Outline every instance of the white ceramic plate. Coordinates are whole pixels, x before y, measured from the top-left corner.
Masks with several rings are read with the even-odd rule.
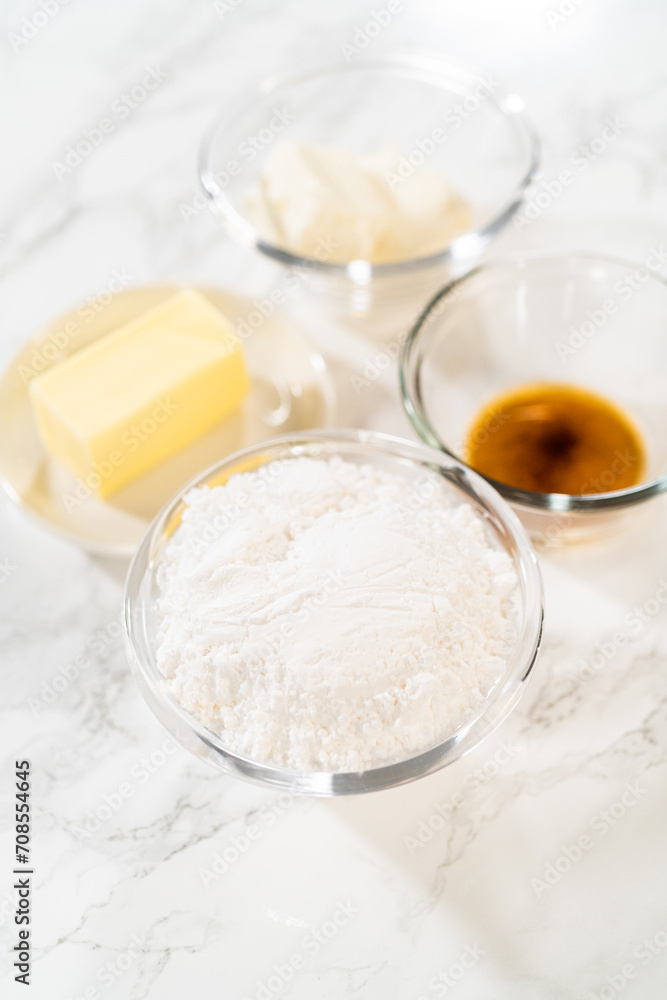
[[[281,434],[331,425],[334,421],[334,387],[323,360],[306,339],[278,310],[262,321],[243,344],[252,389],[240,409],[233,416],[169,460],[104,501],[85,494],[69,471],[48,455],[39,438],[28,395],[30,373],[47,368],[172,295],[180,286],[167,285],[132,288],[119,293],[107,304],[98,303],[98,312],[84,304],[41,329],[16,355],[0,381],[0,485],[9,498],[35,516],[48,527],[85,548],[97,554],[131,556],[156,513],[189,478],[233,452]],[[221,289],[202,287],[198,289],[231,319],[247,317],[254,310],[251,302]]]

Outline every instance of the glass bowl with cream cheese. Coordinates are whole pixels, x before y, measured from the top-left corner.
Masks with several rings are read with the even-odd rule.
[[[134,557],[127,581],[124,618],[127,653],[141,691],[157,717],[183,746],[226,773],[298,793],[320,795],[360,793],[398,785],[437,770],[468,752],[501,724],[520,698],[539,649],[543,613],[541,580],[534,552],[521,524],[498,494],[481,478],[457,462],[417,444],[364,431],[317,431],[282,438],[236,453],[191,481],[157,517]]]
[[[428,52],[403,52],[375,56],[360,53],[336,64],[303,71],[286,79],[268,79],[246,99],[226,107],[211,126],[200,149],[200,179],[211,206],[232,236],[285,268],[277,286],[290,296],[293,284],[318,292],[349,315],[363,316],[384,304],[422,302],[448,274],[473,260],[514,214],[538,166],[538,142],[518,96],[504,92],[497,78]]]

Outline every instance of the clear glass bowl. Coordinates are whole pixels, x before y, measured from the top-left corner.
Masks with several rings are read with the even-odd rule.
[[[489,480],[517,512],[539,546],[550,546],[607,532],[645,500],[667,490],[667,283],[654,272],[660,262],[649,257],[644,265],[579,253],[559,255],[534,255],[483,264],[442,289],[425,308],[404,344],[400,361],[400,382],[404,407],[413,426],[424,442],[452,457],[461,457],[466,433],[480,410],[499,394],[521,384],[542,381],[570,384],[595,391],[619,405],[634,421],[642,434],[647,454],[646,480],[635,487],[611,492],[582,495],[536,493]]]
[[[352,314],[363,314],[380,301],[402,298],[423,303],[456,263],[470,262],[513,216],[538,166],[538,143],[519,96],[503,93],[495,80],[441,56],[421,52],[359,57],[345,63],[303,71],[289,79],[269,79],[246,99],[223,111],[205,135],[200,154],[200,177],[204,190],[232,236],[296,272],[312,291],[323,291]],[[472,206],[472,228],[440,252],[418,259],[375,265],[361,259],[340,264],[301,256],[268,242],[250,218],[246,201],[248,191],[258,180],[274,141],[287,137],[301,142],[339,146],[359,156],[392,144],[419,161],[425,149],[425,162],[441,173]],[[441,129],[446,138],[435,143],[431,138],[434,129]]]
[[[542,586],[536,556],[521,525],[504,501],[483,479],[460,464],[421,445],[365,431],[313,432],[285,437],[240,452],[204,472],[180,491],[155,520],[138,550],[128,573],[124,609],[125,645],[135,678],[150,707],[176,740],[199,757],[229,774],[298,793],[324,796],[367,792],[401,784],[432,772],[456,760],[486,738],[509,714],[524,690],[540,644],[543,613]],[[156,571],[162,547],[178,525],[185,504],[183,498],[192,487],[219,484],[237,471],[255,469],[274,460],[284,461],[300,455],[322,458],[338,455],[351,462],[366,464],[404,475],[409,486],[431,482],[478,510],[514,563],[520,587],[517,639],[502,677],[475,718],[435,746],[411,758],[362,772],[289,771],[241,756],[228,748],[222,739],[181,708],[167,692],[157,666],[153,647],[156,625],[154,606],[156,594]]]

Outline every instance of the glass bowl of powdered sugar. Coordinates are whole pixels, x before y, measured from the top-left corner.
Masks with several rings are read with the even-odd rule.
[[[128,576],[124,617],[127,650],[139,687],[157,717],[183,746],[227,773],[298,793],[320,795],[360,793],[399,785],[448,765],[478,744],[506,718],[522,693],[539,649],[543,612],[541,580],[535,554],[519,521],[492,486],[456,460],[423,446],[369,432],[348,430],[307,433],[275,440],[229,457],[190,482],[156,518],[135,556]]]

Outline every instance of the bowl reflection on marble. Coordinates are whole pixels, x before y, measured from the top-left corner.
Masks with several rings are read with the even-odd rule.
[[[498,727],[518,702],[536,658],[541,638],[543,611],[541,580],[536,558],[524,529],[504,501],[483,479],[454,460],[417,444],[365,431],[316,431],[282,438],[242,451],[210,468],[182,489],[155,520],[135,555],[127,580],[124,610],[126,649],[135,677],[147,703],[177,741],[198,756],[229,774],[298,793],[325,796],[360,793],[396,786],[434,772],[470,751]],[[412,492],[429,481],[446,503],[470,505],[484,520],[496,544],[510,556],[518,581],[514,635],[502,674],[478,709],[455,731],[444,734],[441,742],[407,759],[359,772],[292,771],[245,757],[226,746],[224,739],[184,710],[168,691],[157,664],[154,642],[158,626],[155,604],[158,591],[157,576],[162,548],[180,522],[187,492],[194,487],[223,483],[235,472],[258,468],[276,460],[284,461],[301,456],[325,459],[339,455],[344,460],[400,475]]]

